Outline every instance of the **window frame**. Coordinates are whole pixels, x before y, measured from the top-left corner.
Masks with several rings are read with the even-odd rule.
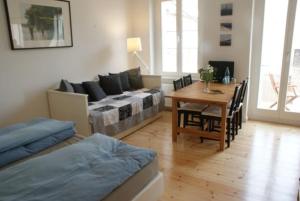
[[[182,57],[183,57],[182,50],[182,1],[184,0],[175,0],[176,2],[176,24],[177,40],[176,44],[177,50],[177,61],[176,72],[164,72],[163,69],[163,63],[162,34],[162,24],[161,5],[163,1],[170,1],[168,0],[161,0],[157,1],[159,2],[157,6],[156,5],[157,11],[157,13],[159,17],[157,20],[157,41],[156,39],[157,54],[156,59],[157,57],[157,65],[160,68],[156,71],[161,74],[164,77],[171,78],[175,78],[180,77],[184,75],[191,74],[193,78],[199,79],[199,75],[198,72],[194,73],[189,72],[182,72],[183,68]],[[198,40],[197,69],[199,69],[200,61],[200,24],[199,16],[200,6],[200,0],[198,0]]]

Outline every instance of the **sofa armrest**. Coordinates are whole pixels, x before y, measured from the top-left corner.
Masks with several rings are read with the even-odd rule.
[[[73,93],[57,91],[50,89],[52,90],[48,90],[48,98],[50,114],[51,118],[58,119],[56,120],[72,121],[76,123],[76,125],[77,133],[84,136],[87,136],[91,134],[91,127],[89,123],[88,99],[88,95],[82,94]]]
[[[152,89],[153,88],[161,88],[161,76],[159,75],[142,75],[142,78],[145,89],[146,88]]]

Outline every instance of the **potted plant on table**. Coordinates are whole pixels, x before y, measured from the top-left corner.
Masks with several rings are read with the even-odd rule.
[[[209,93],[210,89],[209,91],[209,82],[213,80],[214,68],[212,66],[208,65],[199,69],[200,79],[205,82],[205,86],[203,90],[205,93]]]

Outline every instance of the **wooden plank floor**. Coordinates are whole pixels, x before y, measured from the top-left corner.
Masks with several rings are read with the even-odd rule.
[[[249,201],[296,201],[299,184],[300,170],[300,128],[273,124],[250,121],[246,123],[234,142],[232,143],[231,147],[223,152],[217,152],[220,143],[213,141],[205,141],[202,145],[197,137],[185,135],[180,135],[176,144],[172,144],[171,119],[171,113],[166,111],[160,119],[124,139],[125,142],[134,145],[153,149],[157,151],[161,170],[164,174],[165,182],[165,192],[160,201],[207,201],[211,200],[224,201],[234,201],[238,200]]]

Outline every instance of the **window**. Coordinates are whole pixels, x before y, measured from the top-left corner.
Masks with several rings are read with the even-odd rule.
[[[161,19],[162,41],[162,69],[163,73],[197,73],[198,67],[198,0],[163,0],[161,3]]]
[[[171,0],[169,1],[163,1],[161,6],[162,14],[162,66],[163,72],[176,72],[177,70],[177,31],[176,10],[176,0]]]

